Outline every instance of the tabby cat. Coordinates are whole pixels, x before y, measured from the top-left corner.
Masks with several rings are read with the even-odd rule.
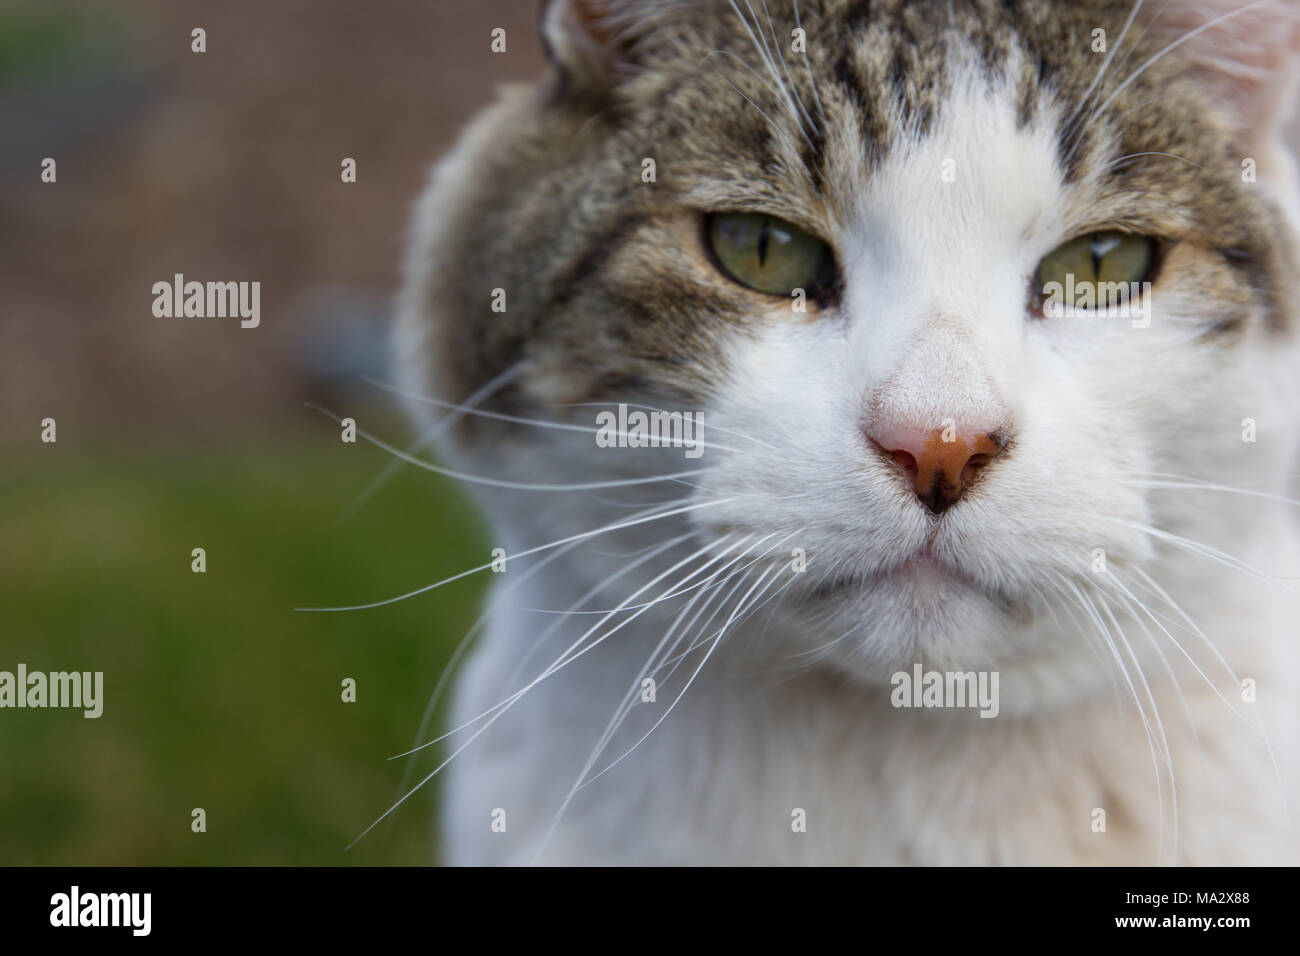
[[[1300,380],[1296,175],[1281,138],[1300,59],[1300,12],[1284,0],[549,0],[540,20],[551,69],[537,85],[511,87],[462,134],[418,206],[394,341],[401,394],[489,517],[494,552],[468,556],[492,582],[488,609],[456,681],[442,782],[442,854],[452,864],[1192,864],[1297,862],[1300,558],[1295,489]],[[701,425],[698,458],[685,454],[679,431],[693,415]]]

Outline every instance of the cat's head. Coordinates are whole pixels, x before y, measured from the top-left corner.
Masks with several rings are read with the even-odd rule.
[[[460,400],[512,369],[482,407],[525,417],[596,425],[596,411],[573,403],[634,403],[703,415],[706,448],[698,461],[661,450],[651,469],[700,471],[686,490],[706,506],[690,513],[699,540],[781,542],[783,561],[799,548],[808,568],[779,600],[787,634],[837,665],[870,676],[920,658],[966,670],[1042,653],[1043,620],[1105,623],[1126,598],[1175,584],[1160,572],[1177,543],[1160,534],[1218,543],[1266,505],[1162,487],[1187,479],[1281,493],[1295,450],[1297,300],[1294,173],[1279,141],[1296,65],[1300,19],[1289,1],[1171,0],[1167,3],[941,0],[553,0],[543,8],[543,34],[555,67],[540,86],[510,91],[465,134],[420,207],[398,342],[405,383],[415,391]],[[465,417],[447,448],[461,460],[502,471],[591,481],[646,472],[647,456],[597,445],[590,433],[545,430]]]

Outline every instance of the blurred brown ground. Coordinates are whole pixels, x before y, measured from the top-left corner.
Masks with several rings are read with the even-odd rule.
[[[353,364],[373,370],[386,309],[396,282],[408,213],[432,162],[501,82],[535,77],[544,66],[536,35],[536,5],[528,0],[446,0],[366,2],[343,0],[130,0],[3,0],[3,18],[62,23],[75,33],[74,52],[48,69],[2,77],[0,92],[0,441],[33,441],[45,416],[58,419],[61,439],[78,433],[112,441],[198,439],[234,428],[261,428],[303,418],[304,364],[334,361],[341,346],[372,350]],[[197,280],[261,280],[261,328],[244,330],[233,320],[154,318],[151,285],[178,272]],[[57,159],[57,184],[40,183],[41,159]],[[340,182],[341,158],[357,159],[358,182]],[[207,29],[207,53],[190,52],[192,28]],[[490,52],[490,31],[507,29],[507,53]]]

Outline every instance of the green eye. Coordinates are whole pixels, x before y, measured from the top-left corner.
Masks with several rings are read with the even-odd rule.
[[[833,257],[825,242],[785,221],[763,214],[728,214],[712,215],[707,224],[708,240],[715,259],[725,273],[735,281],[753,290],[773,295],[790,296],[795,289],[803,289],[811,298],[830,287],[833,276]]]
[[[1038,266],[1036,278],[1038,293],[1045,298],[1054,296],[1066,304],[1089,307],[1109,301],[1107,290],[1114,287],[1103,284],[1125,283],[1124,295],[1128,292],[1127,285],[1149,280],[1154,258],[1154,241],[1147,237],[1115,231],[1104,231],[1086,235],[1067,242],[1046,256]]]

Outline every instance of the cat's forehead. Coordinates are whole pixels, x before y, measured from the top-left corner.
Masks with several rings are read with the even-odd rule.
[[[764,140],[797,131],[803,149],[820,153],[823,136],[851,136],[868,158],[882,158],[899,144],[926,134],[943,112],[955,88],[979,83],[1010,98],[1022,126],[1043,110],[1044,101],[1078,102],[1104,59],[1107,29],[1118,30],[1125,21],[1123,8],[1110,2],[1066,3],[1033,0],[1017,3],[959,2],[947,0],[828,0],[824,2],[749,4],[720,1],[676,7],[683,18],[652,33],[646,61],[657,68],[642,89],[649,104],[692,112],[691,129],[712,128],[758,151]],[[663,88],[669,83],[680,88],[680,97]]]
[[[1086,218],[1093,210],[1072,208],[1072,203],[1090,204],[1093,192],[1072,190],[1067,181],[1054,114],[1033,122],[1022,122],[1014,82],[990,79],[969,58],[949,64],[949,85],[944,104],[929,116],[925,125],[900,135],[882,156],[871,157],[868,145],[852,135],[838,138],[824,162],[830,173],[825,187],[833,196],[838,224],[849,231],[854,249],[846,249],[846,255],[869,254],[896,259],[909,254],[945,270],[934,285],[954,285],[953,267],[967,262],[972,269],[1015,261],[1020,249],[1038,240],[1054,245],[1073,220]],[[1007,62],[1015,68],[1019,57],[1013,54]]]
[[[1228,195],[1216,164],[1227,145],[1205,107],[1204,91],[1182,77],[1175,49],[1137,71],[1163,44],[1136,24],[1118,64],[1110,60],[1133,10],[1120,4],[905,2],[767,4],[735,7],[725,2],[701,5],[661,36],[659,68],[630,84],[628,102],[638,115],[628,126],[639,147],[652,145],[681,175],[664,183],[703,207],[762,209],[818,231],[857,218],[864,195],[884,205],[944,200],[939,188],[950,184],[987,202],[1025,206],[1025,230],[1033,201],[1076,227],[1106,218],[1112,208],[1134,229],[1174,235],[1228,236],[1241,218],[1242,197]],[[1122,88],[1098,110],[1097,82],[1108,67],[1125,77]],[[777,44],[796,44],[797,56]]]

